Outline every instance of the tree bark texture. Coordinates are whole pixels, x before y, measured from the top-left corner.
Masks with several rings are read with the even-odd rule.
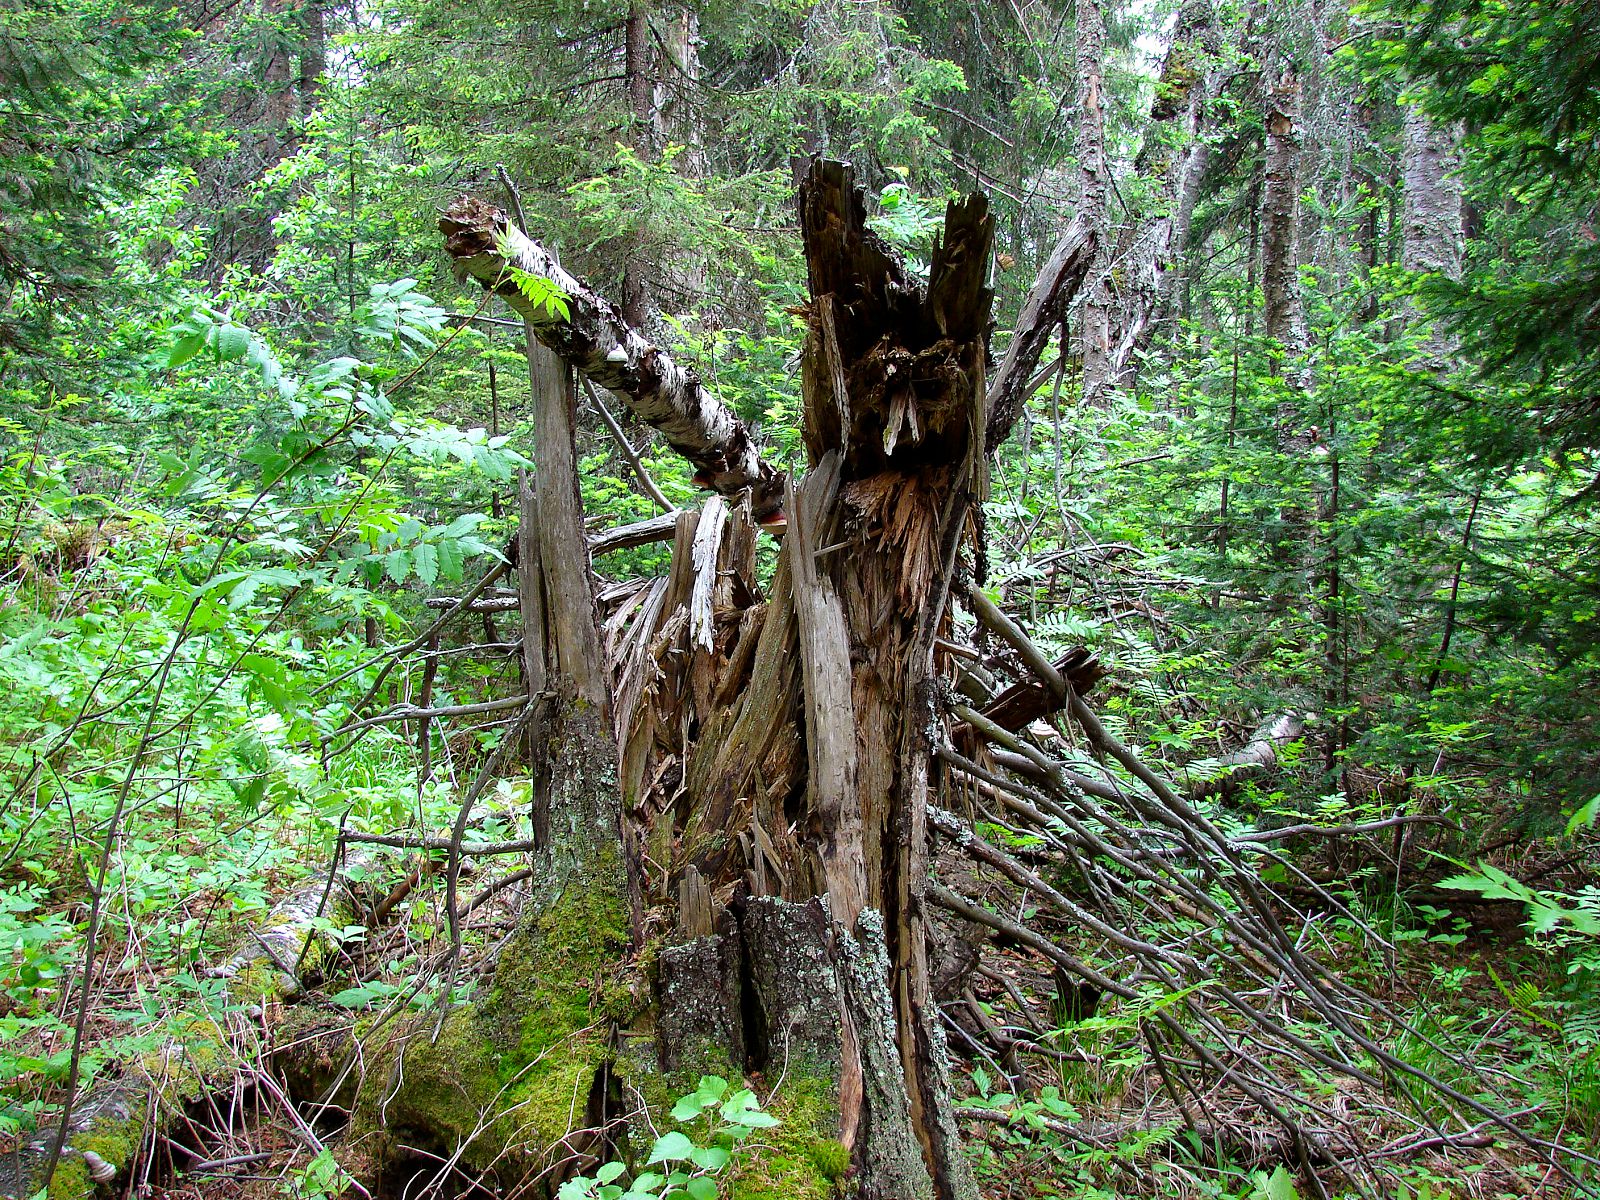
[[[1286,67],[1268,87],[1265,126],[1265,177],[1261,206],[1264,333],[1279,344],[1287,358],[1298,354],[1304,346],[1304,318],[1299,292],[1300,133],[1301,99],[1299,79],[1292,67]]]
[[[1402,265],[1410,272],[1439,274],[1453,280],[1460,278],[1463,247],[1463,190],[1458,171],[1459,131],[1434,124],[1418,105],[1409,105],[1405,109],[1402,152]],[[1443,327],[1434,327],[1426,333],[1423,350],[1429,362],[1437,368],[1446,366],[1455,349],[1455,340]]]
[[[1082,360],[1082,396],[1093,404],[1102,395],[1111,377],[1112,295],[1104,255],[1112,240],[1107,237],[1109,176],[1105,144],[1105,107],[1104,62],[1106,30],[1100,0],[1078,0],[1076,7],[1076,62],[1077,84],[1075,128],[1075,149],[1079,178],[1078,216],[1096,233],[1103,258],[1096,265],[1080,309],[1078,345]]]
[[[1319,434],[1305,408],[1311,382],[1304,364],[1307,334],[1300,291],[1301,85],[1294,67],[1285,63],[1269,75],[1265,121],[1265,176],[1261,200],[1262,270],[1264,333],[1274,342],[1273,369],[1287,381],[1275,422],[1275,443],[1287,475],[1273,559],[1284,575],[1278,593],[1286,604],[1301,604],[1314,613],[1314,601],[1310,598],[1316,554],[1313,514],[1327,517],[1317,483],[1309,478]]]
[[[1140,354],[1148,348],[1161,322],[1171,313],[1177,284],[1183,273],[1181,259],[1209,156],[1209,145],[1203,138],[1206,106],[1217,90],[1217,43],[1213,0],[1187,0],[1180,11],[1158,83],[1144,142],[1134,164],[1135,175],[1152,182],[1148,217],[1128,227],[1115,252],[1116,295],[1115,322],[1109,334],[1108,386],[1124,390],[1133,384]]]
[[[1405,112],[1402,164],[1404,206],[1402,264],[1409,271],[1436,272],[1453,279],[1460,277],[1462,256],[1462,185],[1457,172],[1459,135],[1455,130],[1434,124],[1418,105],[1408,105]]]

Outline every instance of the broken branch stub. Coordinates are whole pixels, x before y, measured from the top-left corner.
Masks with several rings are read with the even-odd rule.
[[[1026,404],[1029,392],[1028,384],[1041,355],[1076,295],[1082,288],[1095,261],[1098,241],[1094,231],[1082,218],[1075,218],[1062,234],[1026,298],[1005,357],[990,382],[987,393],[987,450],[993,454],[1003,444]]]
[[[673,449],[697,467],[696,481],[723,495],[735,496],[749,489],[755,518],[765,524],[778,518],[783,494],[783,475],[762,459],[751,428],[722,400],[705,387],[694,370],[682,364],[625,320],[619,309],[559,265],[555,256],[516,227],[501,209],[475,198],[461,197],[442,214],[438,223],[458,272],[499,295],[530,324],[538,341],[569,361],[582,374],[619,397],[640,420],[659,430]],[[567,297],[565,316],[523,294],[512,275],[512,268],[549,281]]]

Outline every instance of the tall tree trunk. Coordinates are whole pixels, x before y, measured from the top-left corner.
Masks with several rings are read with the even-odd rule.
[[[326,68],[326,18],[324,0],[266,0],[263,12],[271,21],[267,57],[262,67],[263,109],[261,119],[263,162],[268,167],[297,152],[301,138],[295,123],[315,107],[317,84]]]
[[[262,12],[271,24],[266,30],[267,44],[266,58],[262,65],[261,156],[265,165],[269,167],[293,152],[295,139],[293,124],[297,109],[294,85],[292,26],[294,15],[287,0],[265,0]]]
[[[327,67],[327,54],[326,45],[327,33],[325,5],[323,0],[307,0],[301,11],[304,35],[300,56],[298,86],[300,113],[303,118],[316,108],[322,79]]]
[[[1105,26],[1100,0],[1078,0],[1076,11],[1076,63],[1077,85],[1075,124],[1075,152],[1079,174],[1078,216],[1096,235],[1102,252],[1113,243],[1107,236],[1109,179],[1104,126],[1106,101],[1104,80]],[[1078,345],[1082,360],[1082,394],[1086,401],[1097,402],[1110,380],[1112,307],[1111,285],[1104,258],[1097,264],[1080,308]]]
[[[630,112],[629,143],[641,158],[652,160],[659,149],[658,115],[655,102],[656,90],[653,78],[653,50],[649,10],[643,0],[637,0],[629,8],[624,27],[624,74]],[[622,319],[636,328],[645,328],[653,303],[649,263],[633,247],[625,252],[621,302]]]
[[[1158,84],[1143,142],[1134,167],[1136,176],[1152,181],[1149,216],[1124,234],[1115,255],[1120,281],[1115,325],[1110,336],[1109,386],[1124,389],[1132,386],[1141,352],[1151,344],[1160,323],[1171,314],[1178,281],[1184,276],[1182,257],[1210,150],[1202,135],[1207,102],[1215,95],[1217,81],[1215,12],[1212,0],[1188,0],[1180,10]]]
[[[1282,576],[1276,590],[1282,604],[1300,607],[1309,619],[1315,620],[1315,601],[1307,605],[1314,555],[1313,503],[1307,481],[1315,435],[1307,408],[1309,383],[1302,364],[1306,343],[1303,309],[1299,292],[1300,144],[1301,94],[1298,75],[1292,66],[1284,66],[1268,89],[1265,122],[1265,175],[1261,204],[1264,333],[1274,342],[1272,369],[1286,384],[1275,422],[1276,445],[1284,475],[1280,524],[1272,554]]]
[[[1433,124],[1418,105],[1408,105],[1404,115],[1402,154],[1403,225],[1402,264],[1407,271],[1440,274],[1451,279],[1460,278],[1463,234],[1463,190],[1457,172],[1459,135],[1454,129]],[[1429,330],[1423,347],[1426,357],[1437,368],[1443,368],[1455,348],[1453,339],[1443,327]]]
[[[1275,361],[1277,366],[1303,351],[1305,339],[1304,320],[1299,290],[1300,142],[1301,96],[1299,78],[1293,67],[1286,67],[1268,89],[1265,128],[1265,180],[1261,198],[1262,276],[1265,334],[1279,345],[1282,356]]]

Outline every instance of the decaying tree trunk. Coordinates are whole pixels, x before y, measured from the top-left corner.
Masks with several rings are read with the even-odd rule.
[[[529,330],[657,424],[733,502],[678,515],[672,575],[643,587],[604,621],[621,758],[621,840],[630,882],[628,929],[636,946],[659,945],[653,978],[633,985],[642,1009],[605,1013],[628,1047],[601,1068],[585,1057],[592,1118],[604,1126],[608,1078],[728,1068],[780,1077],[805,1106],[776,1098],[798,1138],[844,1145],[860,1196],[952,1200],[977,1194],[953,1124],[945,1045],[932,990],[925,905],[938,688],[949,667],[935,658],[953,580],[985,492],[990,423],[986,383],[992,222],[981,195],[951,207],[924,291],[867,227],[863,198],[843,164],[818,163],[806,179],[799,204],[812,293],[803,375],[808,473],[787,486],[759,458],[748,432],[703,388],[489,208],[460,201],[441,223],[459,265],[529,317]],[[512,1029],[546,958],[533,934],[496,973],[517,978],[470,1020],[480,1029]],[[759,519],[775,514],[783,485],[787,528],[776,576],[762,598],[753,563]],[[507,261],[555,280],[570,297],[570,322],[529,304],[504,276]],[[553,540],[582,547],[581,529],[553,530],[549,486],[537,495],[546,618],[552,625],[562,590],[550,583]],[[1053,311],[1082,279],[1082,238],[1037,307]],[[534,910],[528,928],[560,942],[559,920]],[[1014,355],[1013,373],[1032,371],[1036,337]],[[632,1030],[653,1030],[654,1054],[640,1057]],[[555,788],[544,828],[561,820]],[[823,1193],[796,1179],[796,1196]],[[596,882],[580,865],[570,879]]]
[[[1301,952],[1246,852],[1109,732],[1082,700],[1099,669],[1082,653],[1052,663],[973,582],[989,452],[1008,431],[1043,342],[1094,258],[1091,231],[1071,230],[1032,293],[1008,358],[988,385],[990,215],[981,195],[952,204],[923,289],[866,226],[864,202],[844,165],[816,163],[801,186],[800,217],[811,290],[802,374],[807,472],[783,484],[784,542],[768,587],[757,579],[758,506],[780,503],[747,430],[569,276],[572,321],[530,320],[530,359],[541,410],[537,493],[525,500],[519,555],[530,693],[538,689],[535,824],[542,851],[535,900],[495,962],[492,994],[376,1051],[354,1102],[356,1128],[514,1180],[522,1195],[551,1194],[561,1178],[604,1157],[636,1155],[637,1098],[664,1105],[705,1071],[755,1078],[783,1123],[766,1190],[807,1200],[834,1196],[846,1160],[849,1186],[865,1200],[977,1200],[955,1125],[940,1006],[992,940],[1046,960],[1064,989],[1138,1000],[1135,978],[1158,980],[1174,999],[1140,1027],[1157,1060],[1239,1088],[1258,1123],[1275,1121],[1304,1166],[1349,1153],[1364,1137],[1350,1120],[1283,1091],[1252,1060],[1259,1049],[1342,1073],[1366,1088],[1414,1070],[1362,1032],[1367,1002]],[[615,589],[595,612],[570,461],[571,376],[534,342],[558,350],[674,431],[700,461],[741,462],[699,512],[675,513],[669,576]],[[1126,957],[1105,967],[932,876],[934,835]],[[501,291],[508,249],[523,263],[541,261],[493,210],[458,203],[442,223],[464,272]],[[948,660],[948,604],[957,590],[1033,683],[996,692]],[[1097,883],[1071,895],[956,815],[974,793]],[[1021,727],[1063,711],[1126,778],[1077,776]],[[1147,942],[1120,905],[1141,902],[1131,878],[1197,921],[1192,947]],[[1276,997],[1292,999],[1364,1053],[1321,1050],[1279,1019]],[[1225,931],[1248,989],[1242,993],[1198,950]],[[933,963],[931,905],[944,913],[948,957]],[[1210,1084],[1161,1080],[1181,1107]],[[599,684],[589,668],[598,656],[611,671]],[[1242,1033],[1209,1010],[1226,1005]],[[952,698],[958,685],[982,710]]]
[[[528,321],[526,344],[535,426],[533,486],[522,480],[517,554],[526,708],[501,745],[530,744],[535,864],[529,905],[497,959],[493,990],[480,1002],[401,1022],[388,1038],[366,1047],[367,1063],[350,1099],[354,1131],[402,1173],[407,1155],[442,1151],[477,1169],[556,1184],[607,1143],[615,1024],[628,1011],[626,974],[632,897],[624,862],[610,679],[595,616],[595,599],[581,508],[574,442],[576,395],[572,366],[540,343]],[[444,899],[453,941],[443,986],[451,988],[462,950],[457,885],[475,788],[468,792],[451,838]],[[604,971],[618,973],[612,988],[598,986]],[[498,750],[481,779],[503,761]]]
[[[934,641],[944,619],[951,577],[984,489],[987,269],[993,227],[981,197],[951,208],[925,295],[866,227],[863,201],[844,166],[826,163],[815,166],[801,190],[801,215],[812,293],[803,373],[806,443],[812,468],[790,494],[783,554],[766,603],[719,611],[716,584],[674,578],[666,588],[692,599],[680,623],[667,616],[656,639],[657,685],[647,705],[623,701],[632,713],[624,754],[624,787],[654,861],[668,868],[647,904],[678,908],[658,991],[667,1062],[681,1065],[720,1047],[750,1070],[788,1062],[788,1073],[824,1080],[836,1138],[850,1149],[860,1193],[870,1197],[974,1196],[951,1116],[947,1062],[931,992],[924,900],[935,678]],[[696,551],[674,559],[750,587],[748,515],[736,511],[726,534],[722,509],[710,507],[679,538]],[[723,1001],[679,1012],[683,996],[710,992]],[[737,983],[708,987],[734,960],[744,965]],[[684,725],[700,731],[691,747],[679,741]],[[711,596],[710,615],[693,598],[697,590]]]
[[[1170,315],[1178,281],[1184,273],[1179,255],[1186,242],[1210,152],[1203,129],[1207,102],[1216,94],[1218,69],[1214,3],[1210,0],[1186,0],[1179,13],[1151,107],[1150,120],[1134,169],[1136,175],[1151,182],[1148,217],[1128,227],[1112,258],[1117,279],[1115,321],[1110,333],[1107,386],[1127,390],[1136,376],[1140,355],[1148,348],[1160,323]]]
[[[1105,19],[1100,0],[1078,0],[1075,19],[1077,86],[1074,147],[1079,177],[1078,215],[1097,236],[1103,254],[1111,242],[1106,233],[1108,222],[1109,167],[1105,146]],[[1088,402],[1097,403],[1111,379],[1112,292],[1104,261],[1097,264],[1080,308],[1078,346],[1082,361],[1082,395]]]

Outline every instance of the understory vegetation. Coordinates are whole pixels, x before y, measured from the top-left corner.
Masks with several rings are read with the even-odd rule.
[[[993,371],[1037,277],[1073,217],[1099,237],[1083,291],[1043,341],[1014,433],[994,451],[967,577],[1093,700],[1100,721],[1227,851],[1236,893],[1151,818],[1068,813],[1125,857],[1099,857],[1048,803],[1053,769],[1091,803],[1164,795],[1058,704],[1006,733],[1017,745],[984,759],[952,667],[939,692],[946,751],[982,769],[946,775],[928,831],[948,891],[1055,948],[939,913],[933,975],[949,1054],[962,1148],[984,1197],[1556,1197],[1600,1191],[1600,241],[1600,21],[1584,6],[1545,0],[1363,0],[1359,3],[843,0],[607,5],[553,0],[253,0],[0,3],[0,1153],[48,1160],[47,1196],[556,1196],[570,1200],[849,1196],[857,1168],[814,1064],[783,1059],[669,1070],[632,1045],[670,922],[626,887],[680,894],[670,837],[549,908],[538,957],[513,957],[537,903],[549,764],[522,645],[518,539],[538,427],[524,317],[451,271],[438,215],[462,193],[492,201],[759,432],[763,458],[797,478],[810,464],[802,395],[813,310],[794,194],[812,156],[852,160],[872,228],[926,286],[951,199],[982,190],[995,219]],[[708,504],[715,482],[603,389],[578,382],[576,464],[607,659],[624,680],[628,622],[674,569],[673,530],[614,549],[605,531]],[[1260,921],[1396,1020],[1359,1045],[1258,980]],[[1191,1013],[1216,1002],[1217,1029],[1250,1043],[1223,991],[1239,992],[1302,1052],[1233,1088]],[[963,601],[940,628],[940,652],[1002,687],[1031,678],[1024,660]],[[1370,1157],[1356,1164],[1259,1117],[1291,1093],[1360,1125]],[[643,782],[688,806],[688,750]],[[763,528],[751,553],[761,588],[780,573],[780,539]],[[552,1164],[537,1178],[495,1175],[536,1139]],[[558,320],[573,297],[532,275],[522,293]],[[573,1149],[599,1104],[616,1130]]]

